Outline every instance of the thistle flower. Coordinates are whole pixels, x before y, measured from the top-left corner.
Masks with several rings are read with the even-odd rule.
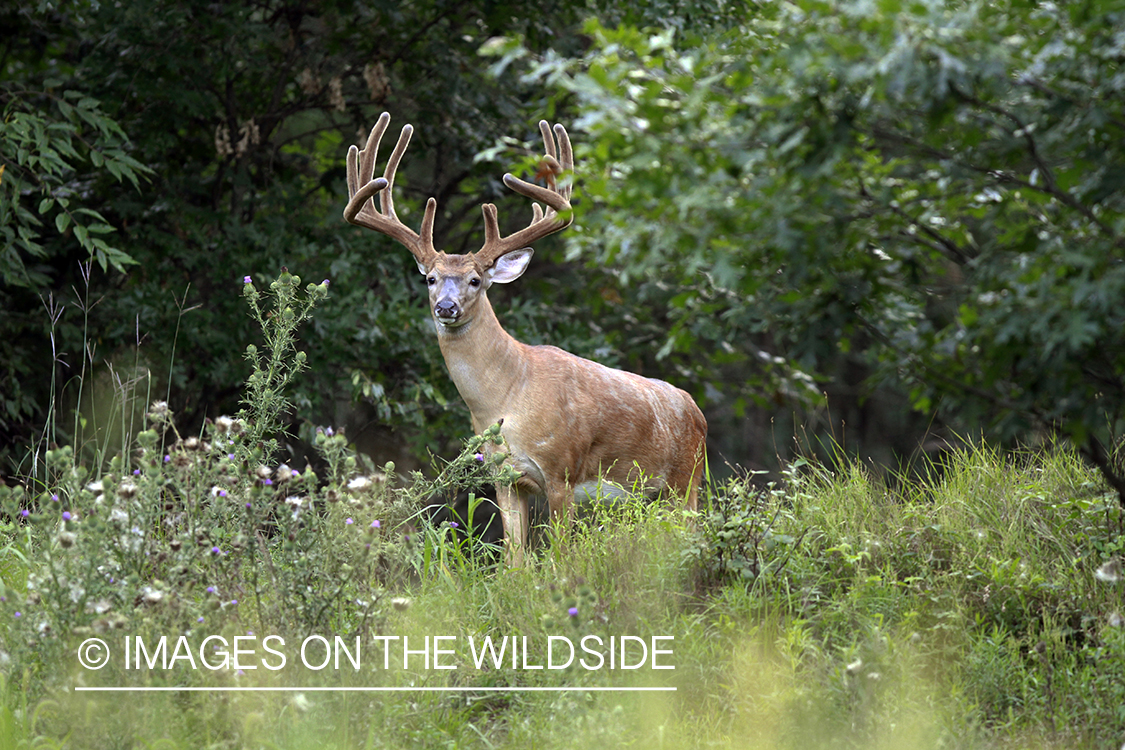
[[[1099,567],[1095,572],[1095,578],[1100,581],[1107,583],[1116,583],[1121,581],[1122,577],[1122,566],[1120,560],[1115,559],[1108,562]]]

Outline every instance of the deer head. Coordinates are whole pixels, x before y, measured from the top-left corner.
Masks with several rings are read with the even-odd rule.
[[[533,252],[529,245],[539,239],[566,227],[571,223],[570,184],[559,186],[558,177],[573,170],[573,154],[568,135],[563,125],[555,125],[553,136],[546,120],[539,123],[545,151],[539,174],[545,178],[545,188],[507,174],[502,179],[509,188],[547,206],[546,211],[533,202],[533,216],[529,225],[507,236],[500,236],[496,206],[489,203],[482,206],[485,230],[484,244],[479,251],[463,255],[447,254],[434,248],[432,231],[438,203],[431,197],[427,202],[419,234],[401,222],[394,209],[393,184],[398,166],[411,138],[413,127],[407,123],[403,128],[382,177],[374,178],[374,168],[380,143],[390,121],[389,114],[383,112],[371,132],[363,150],[350,146],[347,161],[349,200],[343,215],[348,222],[374,230],[393,238],[410,250],[429,287],[430,308],[439,329],[452,333],[472,322],[481,299],[487,304],[486,291],[494,283],[507,283],[519,278],[526,269]],[[379,198],[379,208],[375,203],[376,194]]]

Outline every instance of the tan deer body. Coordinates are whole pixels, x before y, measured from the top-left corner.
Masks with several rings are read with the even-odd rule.
[[[419,236],[396,219],[391,194],[395,170],[410,138],[411,126],[406,126],[382,178],[372,179],[375,155],[389,119],[384,113],[362,152],[352,147],[348,161],[350,202],[345,210],[346,220],[390,235],[410,248],[429,286],[430,306],[443,356],[456,387],[469,409],[477,433],[500,421],[509,452],[508,461],[521,476],[515,487],[497,489],[510,562],[521,563],[528,530],[528,493],[545,495],[555,520],[571,516],[575,494],[615,494],[622,489],[669,493],[694,510],[702,475],[707,423],[690,395],[672,385],[595,363],[551,346],[528,346],[504,332],[486,296],[492,283],[509,283],[522,275],[533,253],[526,244],[569,225],[569,187],[555,189],[552,177],[573,167],[570,143],[562,126],[556,126],[561,164],[555,158],[555,146],[545,122],[541,124],[551,175],[546,190],[505,174],[504,182],[520,193],[546,202],[550,209],[545,213],[535,204],[532,225],[501,239],[494,205],[484,205],[486,240],[481,252],[451,256],[432,249],[432,226],[437,204],[430,198]],[[380,193],[382,212],[376,211],[371,196]]]

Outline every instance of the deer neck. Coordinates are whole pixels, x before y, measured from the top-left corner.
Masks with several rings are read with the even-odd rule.
[[[502,328],[487,298],[482,296],[471,321],[453,330],[437,324],[439,346],[451,377],[473,417],[474,429],[481,430],[503,417],[506,404],[524,376],[522,350],[525,346],[517,341]]]

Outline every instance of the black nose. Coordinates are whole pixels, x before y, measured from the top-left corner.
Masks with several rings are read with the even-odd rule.
[[[439,300],[435,305],[434,309],[437,316],[444,318],[456,318],[459,314],[459,309],[457,303],[451,300]]]

